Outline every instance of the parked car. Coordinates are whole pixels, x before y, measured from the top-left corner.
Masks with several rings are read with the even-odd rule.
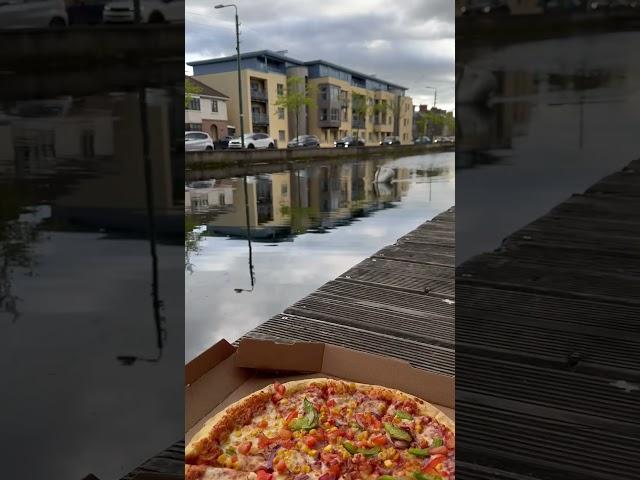
[[[185,132],[185,152],[202,151],[213,151],[214,147],[213,142],[211,138],[208,133],[202,132],[194,131]]]
[[[229,147],[228,148],[229,141],[237,137],[229,136],[224,136],[216,141],[215,144],[218,149],[228,149]]]
[[[491,14],[502,13],[506,14],[510,13],[510,9],[506,0],[468,0],[460,7],[460,11],[463,15],[486,14]]]
[[[0,3],[0,29],[31,28],[64,27],[69,23],[64,0],[42,0],[37,2],[25,0],[2,0]]]
[[[316,148],[320,147],[320,142],[318,137],[314,135],[302,135],[295,138],[288,142],[287,148],[310,148],[314,147]]]
[[[427,136],[420,136],[422,137],[418,137],[414,140],[414,144],[430,144],[432,143],[431,139]]]
[[[379,143],[381,146],[390,145],[399,145],[400,143],[399,137],[395,136],[386,136]]]
[[[244,135],[245,148],[253,149],[270,148],[275,148],[277,144],[276,141],[265,133],[250,133]],[[241,141],[241,137],[236,137],[228,142],[228,149],[238,149],[242,148]]]
[[[354,146],[364,146],[365,142],[363,139],[352,136],[346,136],[335,142],[333,146],[341,148],[346,148]]]
[[[142,22],[147,23],[184,22],[184,12],[185,4],[184,0],[141,0],[141,16]],[[133,0],[115,0],[105,5],[103,12],[103,21],[106,23],[131,23],[135,20],[134,5]]]

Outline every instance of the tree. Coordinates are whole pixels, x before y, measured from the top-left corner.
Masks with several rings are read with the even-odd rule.
[[[444,114],[430,111],[420,113],[416,122],[418,133],[424,136],[428,131],[432,136],[442,134],[445,125],[452,136],[455,132],[455,119],[452,112],[447,112]]]
[[[185,92],[184,105],[186,109],[188,105],[191,100],[192,100],[193,96],[198,94],[202,92],[201,88],[189,79],[185,77],[185,86],[184,90]]]
[[[295,76],[287,78],[286,90],[282,94],[278,96],[274,104],[278,108],[284,108],[290,112],[294,112],[296,121],[296,139],[299,135],[299,117],[300,109],[304,107],[308,108],[315,105],[314,91],[305,81],[304,77]]]

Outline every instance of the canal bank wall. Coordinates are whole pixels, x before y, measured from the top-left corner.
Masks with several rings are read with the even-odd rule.
[[[456,147],[452,144],[444,144],[440,145],[401,145],[384,147],[378,146],[343,148],[297,149],[240,150],[220,150],[209,152],[186,152],[185,157],[185,165],[188,170],[201,170],[231,167],[241,167],[245,169],[253,166],[287,164],[298,162],[308,162],[316,160],[322,160],[353,157],[364,158],[379,156],[392,157],[408,156],[449,151],[454,151]]]

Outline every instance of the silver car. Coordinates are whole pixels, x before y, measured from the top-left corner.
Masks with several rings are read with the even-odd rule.
[[[197,131],[190,131],[185,133],[185,152],[206,151],[213,151],[214,147],[213,142],[211,138],[208,133]]]
[[[68,17],[64,0],[0,0],[0,29],[31,28],[63,27],[68,25]]]

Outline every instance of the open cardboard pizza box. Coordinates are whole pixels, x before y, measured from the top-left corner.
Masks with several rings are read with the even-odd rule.
[[[398,359],[376,355],[328,344],[303,342],[295,343],[283,343],[265,340],[247,339],[242,341],[237,349],[223,339],[186,365],[185,384],[185,440],[187,444],[207,420],[230,404],[272,383],[276,379],[282,383],[293,380],[317,377],[332,377],[356,382],[386,386],[414,395],[433,404],[454,420],[455,387],[453,378],[418,369]]]

